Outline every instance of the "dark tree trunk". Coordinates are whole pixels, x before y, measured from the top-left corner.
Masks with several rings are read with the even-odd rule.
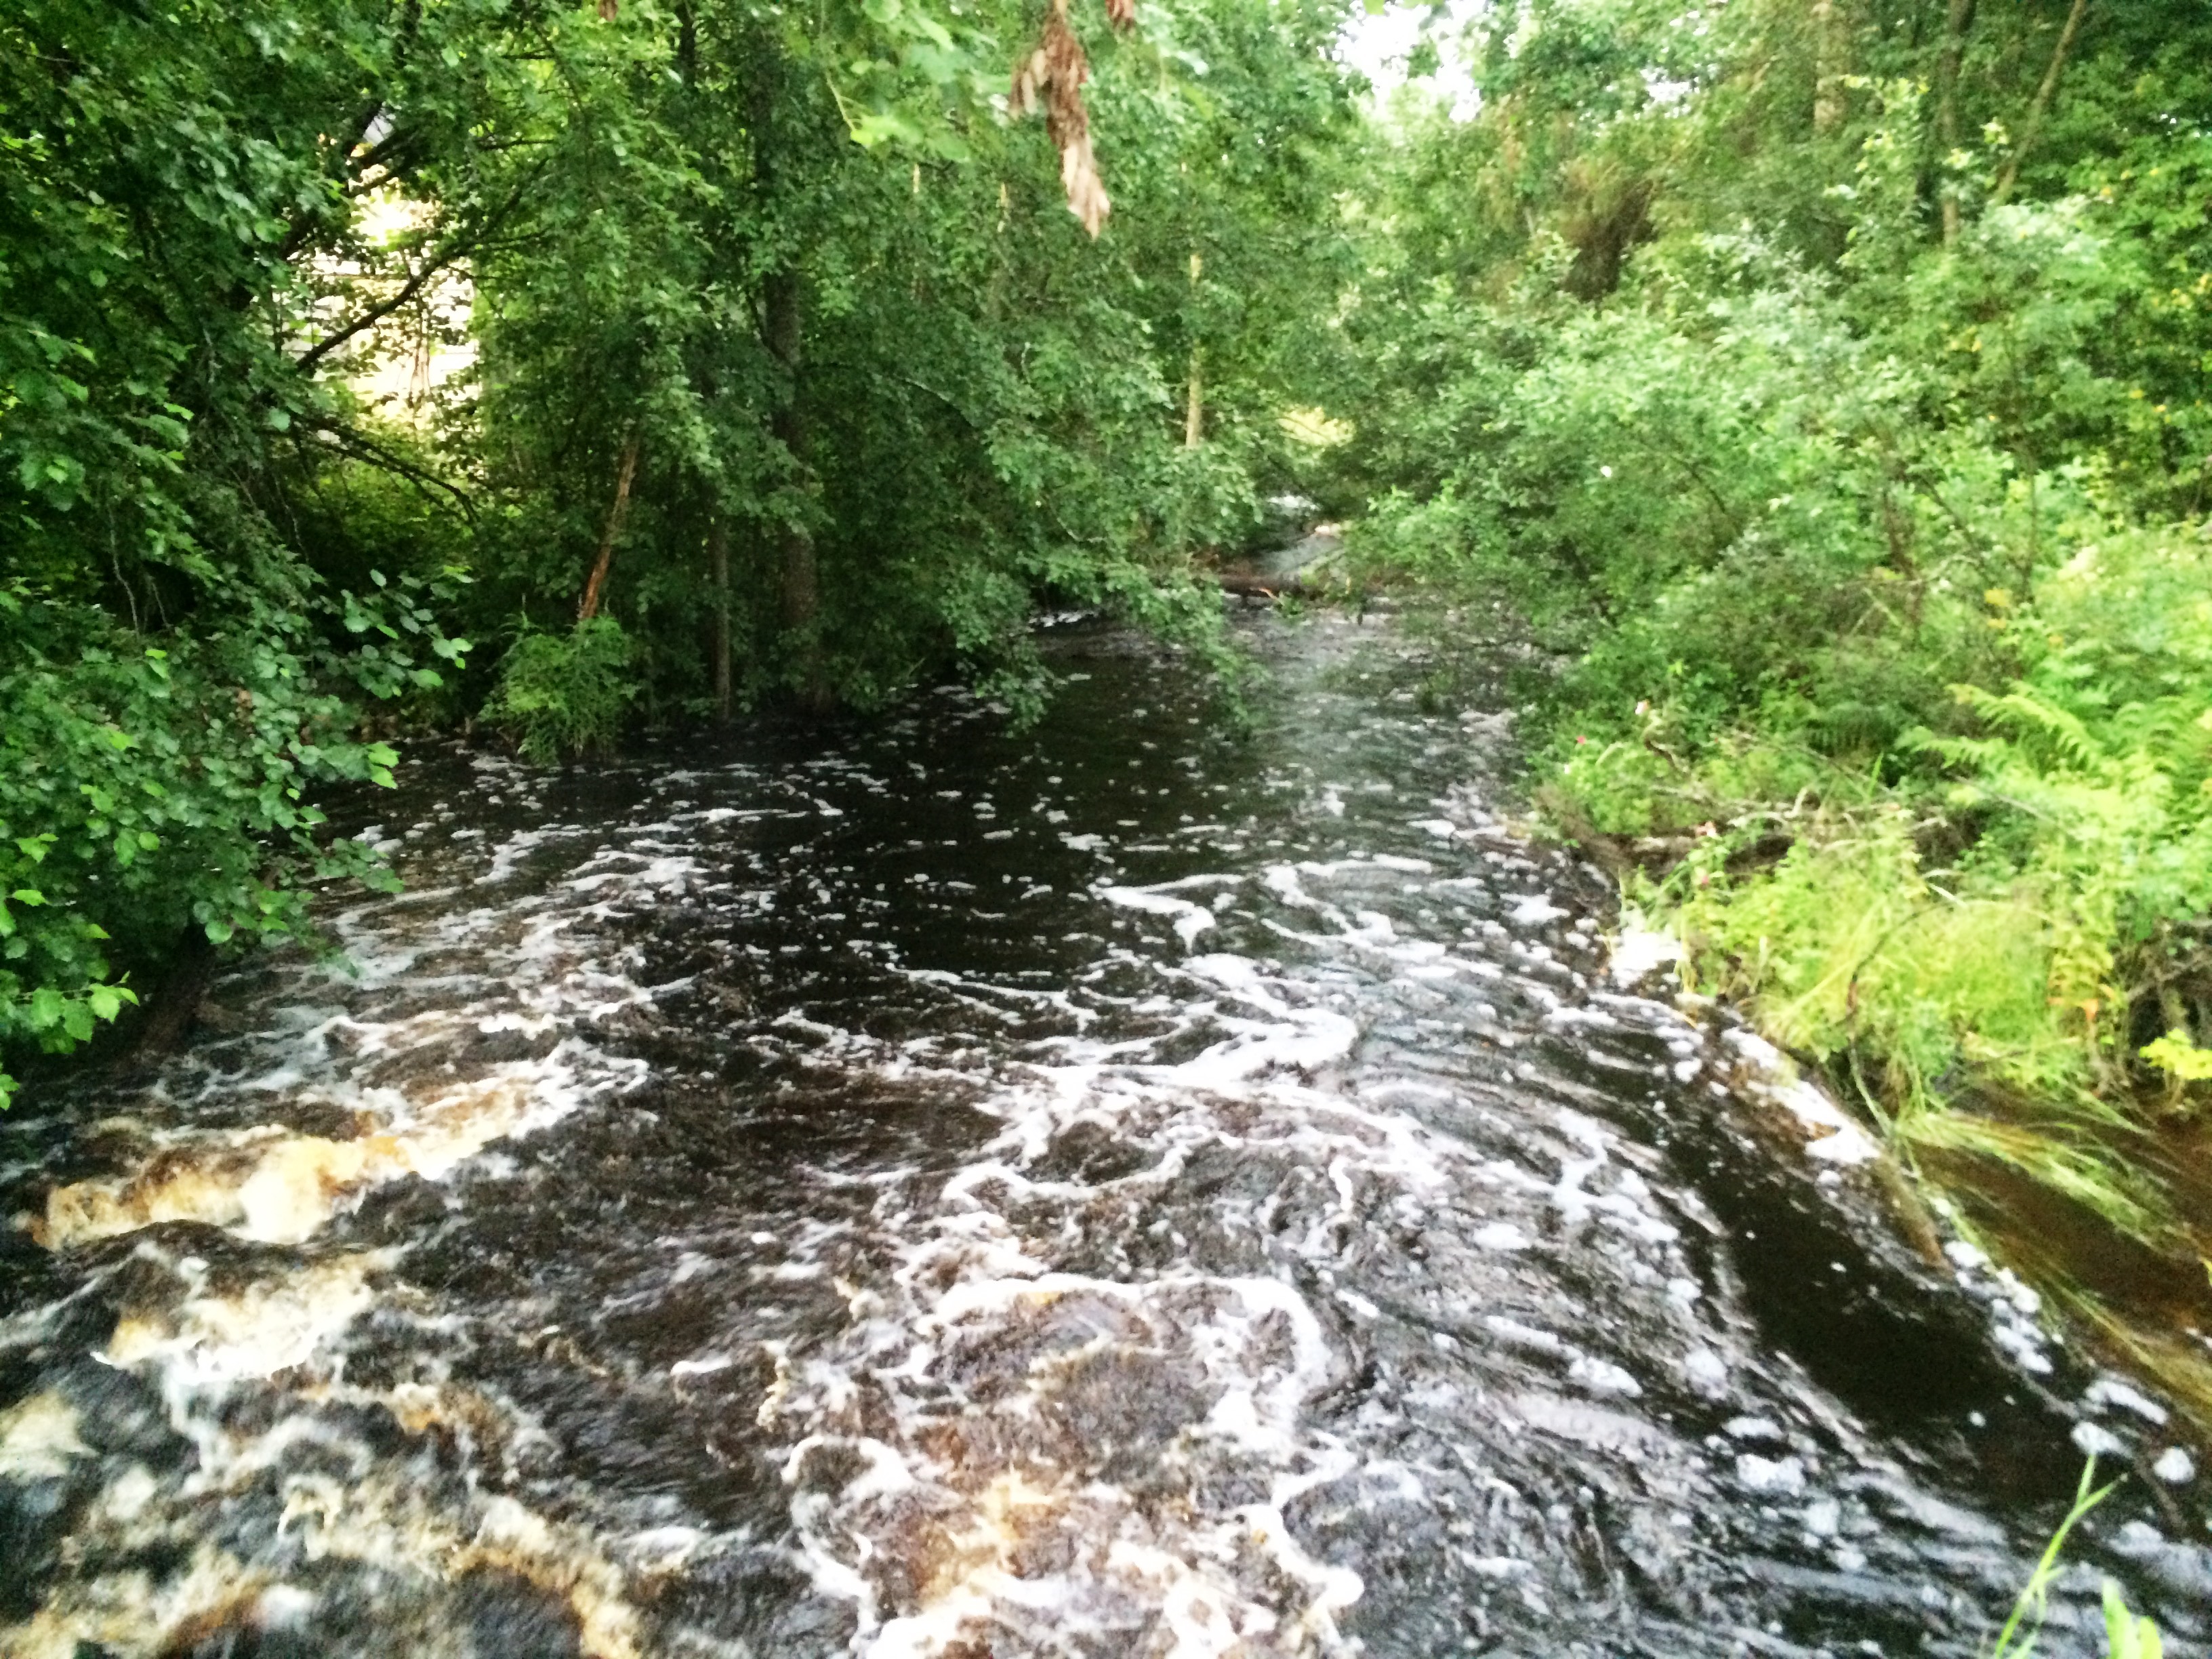
[[[219,952],[202,926],[196,922],[186,924],[179,938],[168,973],[151,1000],[131,1048],[139,1055],[155,1056],[174,1052],[189,1031],[220,962]]]
[[[781,372],[771,418],[771,431],[789,455],[798,482],[809,480],[810,435],[805,414],[803,283],[799,270],[788,263],[770,272],[762,282],[762,343]],[[802,706],[820,712],[831,702],[822,660],[819,631],[819,585],[816,548],[811,527],[794,517],[778,526],[781,623],[792,653],[794,690]],[[765,205],[773,203],[778,185],[779,94],[785,91],[785,66],[780,57],[764,58],[754,85],[752,116],[755,185]]]
[[[795,687],[800,702],[811,709],[823,710],[830,701],[821,657],[819,634],[819,593],[816,547],[811,527],[793,519],[779,526],[781,621],[794,653]],[[767,280],[764,296],[766,343],[771,354],[786,371],[787,380],[771,421],[773,434],[783,444],[800,479],[809,472],[810,434],[802,401],[802,345],[803,313],[800,284],[796,274],[787,270],[776,272]]]
[[[734,719],[732,639],[732,599],[730,577],[729,531],[726,520],[719,514],[714,518],[709,533],[709,556],[715,603],[714,640],[714,677],[717,723],[727,726]]]

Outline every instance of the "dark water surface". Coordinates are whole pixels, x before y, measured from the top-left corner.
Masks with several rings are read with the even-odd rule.
[[[221,981],[191,1050],[149,1076],[86,1078],[0,1121],[0,1201],[17,1213],[0,1285],[0,1652],[28,1656],[1033,1656],[1972,1654],[1987,1639],[2094,1443],[2143,1470],[2099,1516],[2057,1615],[2079,1632],[2100,1572],[2118,1571],[2186,1654],[2212,1629],[2203,1495],[2143,1396],[2076,1370],[2023,1317],[2031,1299],[1987,1269],[1936,1274],[1882,1231],[1869,1168],[1803,1091],[1742,1085],[1759,1045],[1618,982],[1603,884],[1504,832],[1504,723],[1419,713],[1417,653],[1397,635],[1340,618],[1253,631],[1277,673],[1256,737],[1224,735],[1190,671],[1119,635],[1076,630],[1049,647],[1072,680],[1042,728],[1019,736],[963,692],[825,732],[765,732],[554,777],[483,755],[433,755],[379,809],[410,890],[332,912],[358,976],[297,957],[259,959]]]

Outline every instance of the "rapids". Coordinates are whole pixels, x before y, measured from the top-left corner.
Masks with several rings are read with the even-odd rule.
[[[1941,1271],[1897,1240],[1864,1137],[1719,1011],[1677,1007],[1648,939],[1616,945],[1605,883],[1509,829],[1510,721],[1422,713],[1419,648],[1381,623],[1245,624],[1273,672],[1255,735],[1227,735],[1196,674],[1153,647],[1085,625],[1047,635],[1062,693],[1027,733],[957,688],[825,732],[773,727],[553,775],[458,747],[421,757],[403,791],[367,801],[407,890],[331,899],[325,917],[351,962],[272,953],[219,979],[188,1051],[143,1073],[82,1074],[33,1090],[0,1127],[0,1194],[14,1213],[0,1293],[0,1653],[25,1656],[1272,1656],[1970,1654],[1980,1651],[2070,1494],[2086,1448],[2139,1471],[2078,1535],[2045,1651],[2090,1653],[2097,1582],[2112,1572],[2185,1653],[2212,1632],[2203,1489],[2162,1405],[2138,1383],[2090,1371],[2035,1327],[2033,1296],[1956,1243]]]

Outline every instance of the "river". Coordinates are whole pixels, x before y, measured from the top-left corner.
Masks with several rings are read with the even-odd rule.
[[[1865,1145],[1714,1010],[1691,1016],[1609,950],[1607,884],[1509,830],[1510,721],[1422,712],[1420,647],[1387,623],[1328,615],[1239,624],[1272,672],[1252,732],[1229,731],[1197,673],[1161,650],[1090,624],[1048,631],[1059,700],[1024,733],[957,687],[824,730],[767,726],[555,775],[461,747],[427,751],[372,809],[407,890],[326,904],[350,963],[276,951],[224,975],[186,1051],[141,1074],[88,1074],[37,1090],[0,1127],[8,1232],[0,1322],[0,1652],[25,1656],[1045,1656],[1971,1654],[1982,1650],[2096,1444],[2142,1468],[2081,1536],[2045,1652],[2087,1653],[2098,1577],[2115,1572],[2183,1653],[2212,1630],[2212,1553],[2158,1402],[2036,1333],[2030,1295],[1965,1250],[1938,1273],[1886,1224]]]

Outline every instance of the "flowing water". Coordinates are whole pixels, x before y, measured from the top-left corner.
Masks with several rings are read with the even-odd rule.
[[[1686,1014],[1607,951],[1604,884],[1507,831],[1505,720],[1420,713],[1419,653],[1398,634],[1343,618],[1248,626],[1275,676],[1256,734],[1226,734],[1193,672],[1117,634],[1062,628],[1047,647],[1069,682],[1042,726],[1022,734],[957,690],[828,732],[773,730],[554,776],[459,750],[422,760],[407,790],[372,802],[408,890],[329,910],[355,967],[272,954],[219,980],[190,1050],[144,1075],[82,1075],[0,1121],[8,1235],[0,1346],[0,1652],[32,1655],[962,1656],[1970,1654],[2011,1598],[2094,1444],[2146,1470],[2100,1513],[2057,1606],[2057,1651],[2081,1651],[2098,1573],[2117,1571],[2187,1653],[2212,1629],[2203,1498],[2153,1401],[2035,1334],[2027,1294],[1958,1248],[1955,1276],[1893,1241],[1864,1141],[1717,1013]]]

